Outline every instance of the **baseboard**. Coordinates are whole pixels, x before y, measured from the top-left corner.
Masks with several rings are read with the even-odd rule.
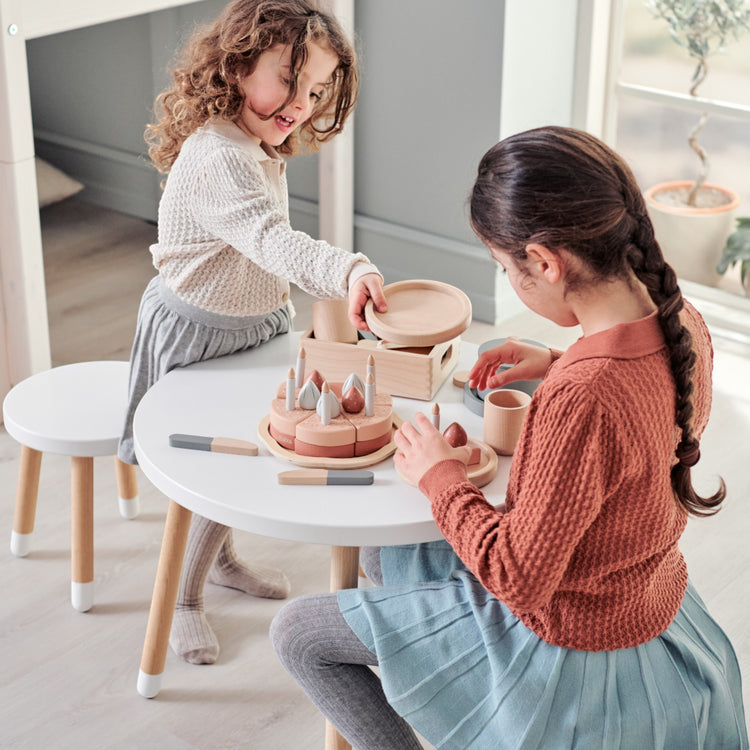
[[[47,160],[83,184],[85,189],[78,195],[83,199],[99,205],[151,221],[156,221],[160,191],[159,184],[162,177],[153,167],[145,156],[133,154],[90,142],[46,131],[35,131],[35,150],[37,155]]]

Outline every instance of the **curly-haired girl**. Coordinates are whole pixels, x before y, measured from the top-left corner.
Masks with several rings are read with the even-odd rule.
[[[158,214],[158,241],[150,248],[158,275],[150,282],[142,298],[131,359],[129,404],[118,456],[125,462],[136,463],[132,431],[133,416],[140,399],[154,382],[175,367],[255,347],[290,329],[293,312],[289,298],[290,281],[317,298],[349,298],[349,318],[359,329],[367,329],[362,312],[369,297],[378,309],[385,309],[381,275],[365,256],[338,249],[290,228],[285,165],[280,156],[315,149],[341,131],[357,100],[356,53],[335,19],[308,0],[234,0],[213,24],[196,32],[183,51],[170,88],[157,97],[157,121],[148,128],[149,153],[156,167],[167,174]],[[283,572],[242,564],[234,554],[230,528],[193,515],[170,641],[174,651],[192,663],[213,663],[220,647],[203,611],[203,587],[206,580],[262,597],[285,598],[290,586]]]
[[[712,351],[709,333],[698,312],[683,299],[673,270],[664,260],[634,177],[624,161],[596,138],[578,130],[550,127],[517,134],[498,143],[481,160],[471,199],[472,227],[508,274],[511,285],[528,308],[562,326],[580,325],[584,335],[563,353],[514,341],[484,353],[469,373],[472,385],[484,390],[516,379],[543,378],[532,400],[512,462],[504,507],[495,508],[467,478],[468,448],[452,448],[424,414],[396,432],[396,465],[427,497],[445,542],[365,550],[361,565],[378,587],[300,598],[283,607],[272,623],[271,637],[283,663],[321,710],[355,747],[400,750],[421,748],[412,728],[444,750],[613,748],[635,750],[748,748],[739,666],[731,644],[692,586],[678,543],[689,516],[716,513],[727,492],[722,481],[714,494],[704,498],[693,489],[690,469],[699,460],[699,441],[710,412]],[[496,374],[499,364],[513,364],[506,374]],[[368,667],[378,664],[381,679]]]

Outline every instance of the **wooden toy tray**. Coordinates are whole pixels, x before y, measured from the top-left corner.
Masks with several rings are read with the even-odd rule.
[[[305,349],[307,373],[316,368],[328,381],[343,381],[353,372],[361,374],[366,371],[367,358],[371,353],[376,364],[377,390],[386,392],[392,395],[423,400],[430,400],[455,367],[460,357],[460,336],[433,346],[424,346],[395,349],[380,348],[376,340],[360,339],[356,344],[317,340],[311,327],[300,337],[300,346]]]

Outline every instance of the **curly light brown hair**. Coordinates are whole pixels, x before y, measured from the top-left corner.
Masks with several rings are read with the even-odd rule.
[[[331,81],[309,120],[276,148],[282,155],[293,155],[301,150],[316,151],[320,145],[340,132],[356,103],[358,88],[357,60],[355,50],[335,18],[321,10],[311,0],[233,0],[213,23],[196,31],[185,46],[172,72],[173,84],[158,96],[155,103],[156,122],[148,125],[145,134],[151,160],[161,173],[169,172],[186,138],[211,117],[234,121],[239,114],[243,103],[243,95],[239,87],[239,77],[251,73],[263,52],[278,44],[291,47],[291,73],[288,98],[277,111],[281,111],[295,97],[298,74],[307,61],[309,43],[318,43],[330,49],[339,59]]]

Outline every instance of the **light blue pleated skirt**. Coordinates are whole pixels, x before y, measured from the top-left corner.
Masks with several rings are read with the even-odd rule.
[[[444,542],[381,550],[385,587],[339,591],[339,607],[351,628],[367,647],[377,654],[383,687],[391,705],[421,734],[439,750],[529,750],[536,748],[603,750],[690,750],[705,749],[740,750],[748,748],[739,668],[733,648],[691,585],[674,621],[664,634],[638,647],[614,651],[588,652],[555,647],[540,639],[476,581]],[[415,575],[414,565],[422,570],[417,584],[398,581]],[[453,572],[439,579],[454,558]],[[437,580],[426,580],[425,569]]]

